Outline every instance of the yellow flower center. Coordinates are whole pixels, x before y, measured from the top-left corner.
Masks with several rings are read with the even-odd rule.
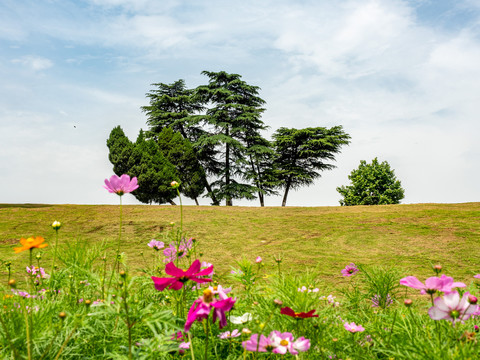
[[[284,339],[280,341],[280,345],[283,346],[287,346],[289,344],[288,340]]]

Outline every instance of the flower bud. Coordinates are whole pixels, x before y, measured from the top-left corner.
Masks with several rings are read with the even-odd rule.
[[[410,307],[413,303],[414,302],[410,299],[406,299],[404,300],[404,304],[406,307]]]
[[[170,184],[172,188],[176,189],[181,185],[176,181],[172,181]]]
[[[433,266],[433,269],[436,274],[439,274],[442,270],[442,266],[439,264],[437,264]]]
[[[478,325],[474,325],[474,330],[475,332],[479,332],[480,331],[480,327]]]
[[[477,304],[478,301],[477,297],[474,296],[470,294],[468,297],[468,302],[473,305]]]
[[[251,334],[253,332],[247,328],[243,328],[242,330],[242,334],[247,335]]]
[[[92,303],[91,300],[87,299],[88,300],[84,300],[86,301],[84,302],[87,307],[89,307],[91,304]]]
[[[119,273],[120,277],[125,278],[126,276],[126,272],[123,270],[122,269]]]
[[[13,279],[12,279],[8,281],[8,285],[12,288],[16,288],[16,281]]]
[[[61,223],[57,221],[54,221],[52,224],[52,228],[57,231],[61,228]]]
[[[274,302],[275,306],[279,306],[279,307],[283,305],[283,301],[279,300],[280,299],[276,299],[272,302]]]
[[[63,320],[67,315],[65,312],[60,312],[58,316],[59,316],[59,318]]]

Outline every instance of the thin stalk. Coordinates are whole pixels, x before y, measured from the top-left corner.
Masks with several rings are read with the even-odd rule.
[[[119,267],[119,258],[121,241],[122,227],[122,197],[120,194],[120,215],[119,234],[117,250],[114,263],[109,281],[107,289],[107,292],[110,288],[111,283],[115,270],[115,266],[116,268],[118,263],[118,269]]]
[[[52,339],[49,345],[46,349],[43,354],[39,360],[41,360],[45,357],[52,346],[54,342],[57,338],[59,334],[61,329],[59,328],[56,333],[54,337]]]
[[[51,278],[53,278],[55,267],[55,263],[57,255],[58,239],[58,229],[55,230],[56,234],[55,245],[54,255],[52,263]]]
[[[195,359],[193,347],[193,345],[190,332],[188,334],[189,344],[190,342],[190,348],[191,352],[192,360],[196,360]]]
[[[208,360],[208,354],[209,336],[209,315],[206,320],[205,331],[206,334],[205,345],[204,360]]]
[[[71,338],[76,330],[77,326],[75,326],[71,333],[68,336],[62,345],[54,360],[60,359],[59,358],[60,356],[63,351],[63,350],[68,342]]]
[[[130,322],[129,314],[129,310],[127,300],[128,293],[127,289],[127,285],[128,284],[124,283],[124,302],[126,317],[126,321],[128,332],[129,353],[129,359],[132,359],[132,338],[131,329],[133,325]]]

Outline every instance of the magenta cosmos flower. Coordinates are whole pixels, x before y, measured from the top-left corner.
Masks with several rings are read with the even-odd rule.
[[[165,267],[165,273],[174,277],[170,278],[160,278],[152,276],[153,281],[157,290],[162,291],[168,287],[169,289],[178,290],[182,288],[185,282],[189,280],[199,283],[203,283],[212,281],[212,279],[206,278],[201,277],[211,273],[213,269],[213,265],[206,269],[201,270],[201,263],[197,258],[192,264],[189,269],[185,271],[181,269],[176,267],[172,262],[168,263]]]
[[[353,275],[357,273],[359,270],[354,263],[350,263],[350,264],[345,267],[345,268],[341,270],[342,276],[344,276],[348,277]]]
[[[109,180],[105,178],[105,184],[104,188],[105,188],[111,193],[115,193],[120,196],[126,193],[130,193],[139,187],[137,183],[137,177],[133,177],[131,180],[129,175],[124,174],[119,177],[116,175],[112,175]]]
[[[188,332],[195,321],[201,321],[209,316],[211,310],[213,309],[213,323],[215,323],[218,317],[219,321],[219,328],[221,329],[227,325],[226,312],[232,309],[237,299],[228,298],[222,290],[217,292],[218,298],[215,298],[213,288],[209,287],[208,289],[205,289],[203,295],[194,301],[189,311],[185,325],[184,331]]]
[[[352,333],[361,332],[365,331],[365,330],[362,325],[357,325],[353,322],[349,323],[347,321],[344,325],[344,328],[348,331]]]
[[[477,311],[478,306],[470,303],[468,299],[470,295],[468,292],[464,293],[461,299],[458,291],[446,293],[443,298],[438,296],[434,301],[434,306],[431,307],[428,312],[429,316],[434,320],[441,320],[443,319],[452,321],[452,324],[459,321],[465,321]]]
[[[438,291],[446,293],[451,292],[452,288],[461,287],[466,287],[465,283],[459,282],[454,282],[452,277],[449,277],[443,274],[440,278],[436,277],[431,277],[425,280],[425,284],[421,283],[415,276],[409,276],[404,278],[400,280],[400,284],[411,288],[420,289],[422,294],[429,294],[431,295]]]

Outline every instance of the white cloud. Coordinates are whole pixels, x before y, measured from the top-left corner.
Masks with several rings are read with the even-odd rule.
[[[52,61],[46,58],[38,56],[28,55],[29,56],[24,56],[20,58],[11,60],[13,61],[11,62],[15,64],[20,64],[34,71],[40,71],[45,70],[50,68],[54,65]]]

